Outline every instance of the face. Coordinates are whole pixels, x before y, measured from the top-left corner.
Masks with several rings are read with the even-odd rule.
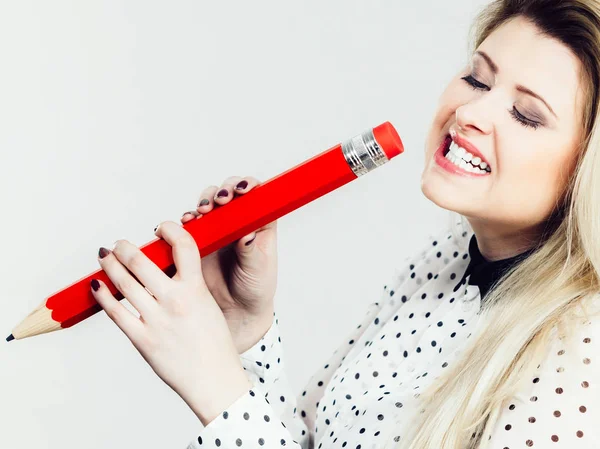
[[[538,232],[540,223],[549,216],[574,169],[581,122],[582,96],[579,78],[580,62],[562,43],[536,34],[539,30],[520,16],[500,26],[478,47],[467,66],[453,78],[441,96],[427,137],[425,149],[425,167],[421,177],[421,188],[425,196],[440,207],[458,212],[467,217],[477,236],[478,243],[487,247],[490,259],[493,246],[505,248],[519,246],[516,236],[530,236]],[[488,164],[484,175],[465,172],[443,158],[448,150],[444,149],[439,160],[435,153],[450,134],[461,148],[452,148],[462,158],[480,162],[464,152],[479,153]],[[520,86],[530,90],[541,99],[525,91]]]

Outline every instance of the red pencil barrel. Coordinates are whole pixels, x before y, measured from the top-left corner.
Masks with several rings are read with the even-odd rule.
[[[197,219],[187,222],[183,226],[194,238],[198,246],[200,255],[204,257],[236,240],[357,178],[350,166],[342,149],[342,144],[338,144],[267,181],[257,186],[245,195],[236,197],[224,207],[217,208]],[[123,299],[123,295],[116,288],[103,270],[99,269],[50,296],[46,303],[46,307],[52,310],[52,318],[64,328],[69,327],[79,322],[101,310],[90,290],[90,283],[93,278],[102,280],[118,300]],[[176,274],[171,247],[165,240],[157,238],[140,247],[140,250],[170,277]],[[373,134],[388,160],[404,151],[402,143],[396,131],[389,122],[385,123],[373,129]]]

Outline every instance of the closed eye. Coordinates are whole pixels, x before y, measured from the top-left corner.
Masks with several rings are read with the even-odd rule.
[[[509,113],[513,119],[522,125],[526,127],[530,127],[536,129],[542,124],[523,116],[513,105],[513,108],[508,110]],[[472,75],[468,75],[461,78],[463,80],[471,87],[475,90],[491,90],[488,86],[476,80]]]

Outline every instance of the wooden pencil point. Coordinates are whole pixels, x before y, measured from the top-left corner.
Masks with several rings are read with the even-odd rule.
[[[52,320],[52,311],[45,306],[46,300],[45,300],[33,311],[18,325],[14,328],[10,337],[18,339],[21,339],[61,329],[61,324]]]
[[[9,342],[13,340],[14,340],[14,338],[13,334],[10,334],[6,339],[7,342]]]

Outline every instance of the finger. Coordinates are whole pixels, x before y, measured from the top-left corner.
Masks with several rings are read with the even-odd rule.
[[[197,210],[201,213],[205,213],[210,210],[211,210],[214,204],[214,200],[213,199],[216,193],[219,189],[219,186],[211,185],[203,190],[200,195],[200,198],[197,204]]]
[[[231,176],[224,181],[222,186],[220,187],[212,185],[203,190],[197,205],[197,210],[205,213],[211,210],[216,205],[221,205],[225,204],[229,201],[236,195],[243,195],[261,183],[257,178],[250,176],[243,177],[235,176]],[[222,197],[216,197],[218,193],[223,189],[227,190],[227,195]],[[240,183],[242,183],[241,188],[237,188]]]
[[[237,244],[237,253],[242,256],[250,255],[254,249],[254,245],[253,244],[257,235],[257,232],[253,232],[248,234],[237,241],[236,246]]]
[[[242,177],[242,181],[235,184],[234,191],[237,195],[242,195],[248,192],[261,183],[257,178],[250,176]]]
[[[144,330],[144,324],[129,310],[119,301],[115,298],[108,287],[101,280],[92,280],[91,288],[93,296],[106,313],[109,318],[119,327],[132,342],[137,341]],[[94,287],[98,287],[98,291],[94,291]]]
[[[276,245],[277,220],[272,222],[241,238],[236,244],[236,253],[241,267],[251,269],[257,269],[265,263],[263,258],[265,254],[272,253],[273,249],[270,245]]]
[[[233,199],[234,195],[234,186],[238,184],[243,179],[239,176],[232,176],[225,179],[216,193],[213,199],[216,203],[220,205],[225,204]]]
[[[157,232],[159,236],[172,246],[174,264],[177,271],[173,279],[194,279],[200,281],[205,284],[202,276],[201,267],[201,260],[197,244],[189,232],[181,226],[171,221],[165,221],[159,225]]]
[[[99,253],[99,261],[102,268],[118,290],[122,293],[141,315],[147,319],[157,312],[159,306],[155,300],[167,290],[166,283],[172,280],[167,276],[134,245],[125,240],[117,240],[112,249],[105,257],[101,258]],[[149,293],[147,287],[154,297]]]
[[[195,211],[187,211],[182,215],[180,219],[182,223],[186,223],[192,219],[200,217],[202,214],[194,210]]]

